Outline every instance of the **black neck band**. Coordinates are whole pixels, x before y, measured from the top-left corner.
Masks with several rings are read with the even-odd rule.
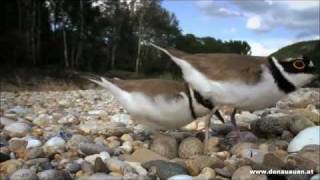
[[[191,114],[192,118],[195,119],[197,118],[196,114],[195,114],[192,100],[191,95],[191,94],[188,83],[185,83],[185,87],[187,92],[188,102],[189,100],[189,107]]]
[[[292,92],[296,90],[296,87],[284,77],[280,71],[274,63],[271,57],[270,56],[269,61],[270,65],[269,68],[274,79],[276,83],[280,90],[286,93],[287,94]]]

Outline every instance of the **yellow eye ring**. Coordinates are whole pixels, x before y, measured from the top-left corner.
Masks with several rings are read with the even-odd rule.
[[[293,64],[294,68],[300,70],[304,69],[305,67],[305,66],[304,62],[299,60],[300,61],[295,61]]]

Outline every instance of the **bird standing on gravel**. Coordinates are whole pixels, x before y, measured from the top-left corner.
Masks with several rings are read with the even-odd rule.
[[[236,124],[235,117],[237,110],[247,110],[251,111],[263,109],[272,106],[279,100],[288,94],[309,83],[316,77],[314,63],[308,58],[303,56],[299,57],[293,57],[282,60],[279,60],[274,57],[259,57],[234,54],[224,54],[214,53],[204,54],[206,53],[192,54],[187,53],[171,48],[165,49],[156,45],[151,43],[152,46],[168,55],[172,61],[178,65],[182,71],[184,80],[196,91],[199,92],[200,96],[213,106],[213,112],[220,106],[227,105],[235,108],[231,116],[232,123],[241,138],[240,130]],[[202,105],[206,107],[203,103]]]

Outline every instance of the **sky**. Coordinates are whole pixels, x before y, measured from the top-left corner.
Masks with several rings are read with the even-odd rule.
[[[224,40],[246,40],[251,46],[252,55],[258,55],[262,56],[271,54],[280,48],[298,41],[320,39],[319,34],[319,8],[320,0],[163,0],[162,6],[176,15],[183,34],[191,33],[201,37],[209,36]]]

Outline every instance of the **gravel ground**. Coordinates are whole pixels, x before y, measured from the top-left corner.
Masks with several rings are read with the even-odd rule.
[[[243,179],[310,179],[316,179],[320,169],[319,123],[319,89],[302,89],[277,103],[276,107],[252,113],[248,112],[242,112],[236,116],[241,127],[241,134],[243,138],[240,142],[229,122],[220,125],[214,120],[206,154],[204,150],[203,137],[200,131],[201,120],[192,123],[180,130],[155,134],[149,134],[143,126],[134,124],[130,117],[110,93],[104,90],[41,91],[29,91],[1,92],[0,151],[0,179],[18,180],[23,179],[36,179],[45,180],[56,179],[153,179]],[[269,169],[288,170],[310,170],[309,174],[299,175],[250,175],[250,170],[271,170]]]

